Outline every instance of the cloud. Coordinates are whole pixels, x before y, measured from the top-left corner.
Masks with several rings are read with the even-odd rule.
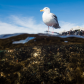
[[[59,32],[60,33],[64,31],[69,31],[73,29],[73,30],[78,29],[84,30],[84,25],[77,26],[79,25],[75,23],[66,22],[64,21],[60,21],[61,29]]]
[[[42,22],[36,23],[36,19],[35,21],[34,17],[22,17],[18,16],[20,17],[12,15],[8,18],[8,22],[4,22],[0,21],[0,32],[1,30],[0,34],[6,34],[21,33],[44,33],[44,31],[48,30],[48,27]],[[60,32],[65,30],[68,31],[72,28],[78,25],[76,24],[62,21],[59,21],[59,23],[61,27],[60,29],[54,29],[54,32]],[[49,30],[52,31],[53,31],[52,27],[51,26]],[[83,24],[82,26],[84,26]]]
[[[62,21],[60,21],[61,29],[59,32],[66,31],[68,31],[72,28],[76,26],[77,26],[77,24],[68,22]]]
[[[9,20],[10,18],[10,21],[8,22],[4,22],[0,21],[0,30],[1,30],[0,34],[6,34],[19,33],[37,33],[42,32],[42,33],[46,30],[44,29],[48,27],[42,23],[40,23],[36,24],[36,22],[31,16],[30,18],[26,17],[20,17],[14,16],[10,16]]]

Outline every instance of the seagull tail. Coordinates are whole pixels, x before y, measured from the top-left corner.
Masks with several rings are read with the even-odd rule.
[[[56,29],[61,28],[59,25],[60,24],[56,24],[52,26]]]

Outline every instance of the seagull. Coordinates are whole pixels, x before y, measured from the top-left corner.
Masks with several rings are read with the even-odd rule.
[[[60,28],[57,17],[55,14],[51,13],[50,12],[50,8],[46,7],[42,10],[40,10],[40,12],[44,12],[42,16],[43,21],[48,27],[48,33],[49,31],[49,26],[51,26],[55,28],[55,29]]]

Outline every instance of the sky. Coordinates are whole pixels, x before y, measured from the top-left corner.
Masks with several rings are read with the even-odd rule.
[[[44,24],[42,20],[42,14],[44,13],[39,11],[45,7],[49,7],[51,12],[52,13],[53,13],[57,16],[59,24],[62,27],[59,29],[54,29],[54,32],[69,31],[70,29],[75,27],[78,26],[83,28],[84,26],[84,0],[0,0],[0,34],[5,34],[22,33],[44,33],[47,29],[48,31],[48,29],[47,25]],[[50,27],[49,31],[53,31],[52,27]]]

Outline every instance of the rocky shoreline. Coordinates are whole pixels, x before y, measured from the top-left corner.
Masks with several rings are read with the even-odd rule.
[[[0,39],[0,50],[5,50],[17,48],[24,47],[24,46],[27,47],[25,46],[29,47],[33,46],[31,47],[36,46],[50,45],[65,45],[69,44],[67,45],[72,44],[84,44],[84,39],[83,38],[71,37],[63,38],[56,36],[54,36],[50,35],[52,36],[47,36],[44,34],[24,34],[16,36],[15,36],[8,38],[4,39]],[[35,38],[31,40],[24,44],[19,43],[21,44],[13,44],[14,41],[17,41],[26,39],[28,37],[35,37]],[[65,42],[66,40],[67,42],[68,43]]]
[[[24,37],[18,36],[18,38],[12,37],[13,38],[4,39],[3,43],[1,40],[0,44],[4,44],[2,45],[0,45],[1,46],[0,49],[0,84],[72,84],[84,84],[84,48],[84,43],[83,45],[84,40],[83,39],[75,38],[67,38],[63,39],[56,37],[46,37],[46,36],[41,37],[37,36],[38,37],[30,41],[29,42],[22,45],[23,44],[13,45],[11,43],[12,39],[20,40],[20,39],[29,35],[21,35]],[[68,43],[67,43],[63,41],[68,40]],[[6,41],[7,43],[5,43]],[[8,45],[6,44],[8,43]]]

